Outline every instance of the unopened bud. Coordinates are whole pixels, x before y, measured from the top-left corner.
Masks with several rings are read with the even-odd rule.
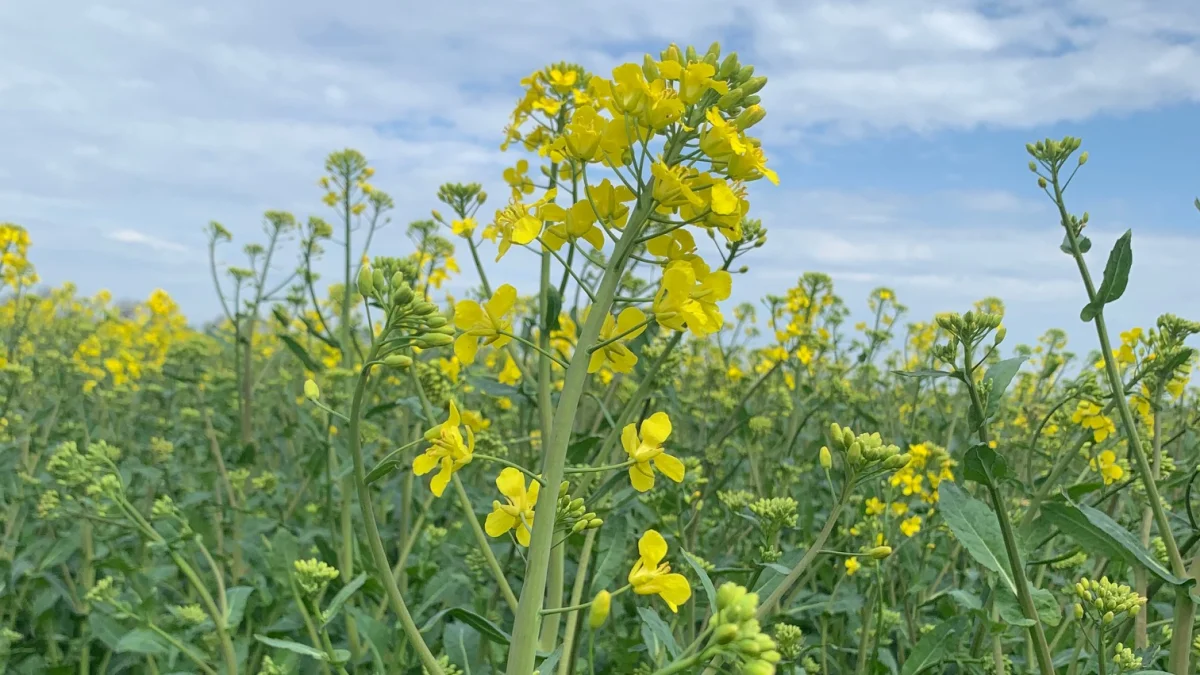
[[[320,396],[320,390],[316,382],[312,379],[308,379],[304,382],[303,389],[305,397],[311,400],[317,400]]]
[[[427,316],[437,312],[437,306],[427,301],[423,301],[413,308],[413,313],[419,316]]]
[[[758,76],[747,80],[741,87],[746,94],[749,95],[755,94],[765,86],[767,82],[767,76]]]
[[[738,57],[737,52],[730,52],[722,61],[716,74],[715,79],[720,80],[726,80],[731,76],[736,73],[739,68]]]
[[[606,590],[602,590],[596,595],[591,604],[589,614],[589,625],[593,630],[602,626],[606,620],[611,608],[611,594]]]
[[[766,111],[761,105],[753,105],[744,109],[735,120],[735,124],[738,129],[744,131],[752,127],[766,117]]]
[[[574,523],[571,528],[571,533],[577,533],[582,531],[587,528],[589,522],[581,520]]]
[[[995,334],[994,341],[994,345],[998,345],[1003,342],[1007,331],[1005,326],[1001,325],[997,330]]]
[[[410,304],[415,296],[411,288],[398,272],[392,279],[393,297],[393,303],[398,306],[402,306]]]
[[[1040,188],[1044,189],[1046,188],[1048,183],[1047,182],[1045,178],[1039,176],[1037,183],[1039,187]]]
[[[739,632],[737,624],[726,623],[719,626],[714,633],[714,641],[719,645],[725,645],[730,643],[737,639]]]
[[[412,358],[403,354],[391,354],[383,359],[383,364],[390,367],[402,368],[411,366],[413,362]]]
[[[436,210],[432,210],[431,213],[433,218],[438,222],[444,224],[444,220],[440,213]]]
[[[717,105],[721,110],[728,110],[737,106],[746,95],[742,88],[738,87],[731,90],[726,94],[722,95],[718,100]]]
[[[587,529],[596,529],[602,526],[604,521],[599,518],[593,518],[587,521]]]
[[[876,560],[881,560],[889,557],[892,553],[892,547],[884,545],[872,548],[868,553],[870,557]]]
[[[660,74],[657,64],[649,54],[646,54],[643,62],[642,69],[647,81],[652,82],[660,78]]]
[[[372,285],[374,289],[382,290],[385,288],[386,280],[382,270],[374,270],[372,274]]]
[[[831,468],[832,464],[832,456],[828,446],[822,446],[820,450],[819,459],[821,467],[827,470]]]
[[[365,297],[370,297],[373,293],[373,276],[372,271],[369,266],[363,266],[360,271],[357,278],[357,287],[360,294]]]
[[[752,106],[757,105],[761,103],[761,97],[756,94],[752,94],[744,97],[740,103],[744,106]]]
[[[1078,163],[1080,166],[1084,165],[1087,161],[1089,156],[1087,151],[1081,153],[1078,159]]]
[[[422,348],[431,348],[449,345],[454,341],[453,337],[440,333],[434,332],[430,332],[419,338],[418,343]]]
[[[1084,609],[1081,604],[1077,603],[1074,606],[1074,614],[1076,619],[1082,619],[1084,615]]]

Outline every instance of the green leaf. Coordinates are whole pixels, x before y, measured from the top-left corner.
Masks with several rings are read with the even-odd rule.
[[[605,588],[617,575],[619,568],[625,559],[630,527],[629,521],[626,517],[619,528],[614,528],[604,539],[608,543],[604,553],[600,556],[598,564],[594,573],[590,589],[593,596],[600,590]],[[607,523],[604,529],[607,530]]]
[[[902,377],[916,379],[935,379],[952,375],[950,372],[933,369],[921,369],[911,371],[893,370],[892,373]]]
[[[380,652],[386,652],[389,647],[392,631],[390,627],[379,621],[369,614],[353,606],[346,608],[347,613],[353,618],[360,633],[366,636],[374,649]]]
[[[1010,475],[1009,468],[1005,459],[986,444],[979,443],[973,446],[966,451],[964,458],[964,476],[969,480],[986,485],[994,485]]]
[[[259,634],[255,634],[254,638],[258,641],[268,646],[286,650],[301,655],[310,657],[319,661],[326,662],[329,660],[329,656],[324,652],[304,644],[288,640],[272,638]]]
[[[675,639],[671,630],[658,614],[648,607],[639,607],[638,612],[642,620],[652,633],[666,648],[672,659],[678,658],[681,650]]]
[[[1053,594],[1045,589],[1035,588],[1029,584],[1029,590],[1040,622],[1053,627],[1058,625],[1061,621],[1061,609]],[[1034,621],[1025,617],[1016,595],[1003,591],[996,594],[996,604],[1001,618],[1005,623],[1015,626],[1033,626]]]
[[[944,659],[946,654],[956,646],[958,636],[965,623],[960,617],[942,622],[928,633],[921,637],[904,663],[901,670],[901,675],[917,675],[937,665]]]
[[[100,640],[111,650],[115,650],[122,636],[129,632],[118,621],[107,615],[97,612],[91,612],[88,617],[88,622],[93,636]]]
[[[1008,590],[1015,594],[1016,586],[1011,575],[1011,567],[1007,553],[1003,546],[1003,538],[996,516],[987,505],[969,496],[953,483],[943,482],[939,488],[939,502],[943,516],[956,538],[978,563],[1000,576]]]
[[[1122,296],[1127,286],[1132,263],[1131,239],[1132,235],[1131,230],[1127,230],[1117,241],[1111,251],[1106,265],[1102,282],[1096,292],[1094,300],[1081,310],[1081,319],[1086,322],[1092,320],[1102,309],[1104,305],[1115,301]]]
[[[227,628],[231,630],[236,628],[241,622],[244,616],[246,606],[249,596],[256,590],[252,587],[242,586],[238,586],[227,589],[226,594],[226,601],[227,611],[225,619]]]
[[[125,634],[119,641],[113,651],[119,653],[129,652],[143,654],[165,654],[170,651],[170,647],[159,635],[147,629],[135,629]]]
[[[1091,248],[1091,240],[1087,237],[1082,235],[1078,235],[1077,242],[1081,253],[1087,253]],[[1070,239],[1068,235],[1064,234],[1063,240],[1060,246],[1060,250],[1069,255],[1073,255],[1073,251],[1070,243]]]
[[[315,373],[323,371],[323,369],[307,352],[295,339],[290,336],[283,333],[278,333],[277,336],[307,369]]]
[[[716,590],[710,577],[700,565],[692,554],[685,550],[684,552],[684,558],[697,576],[704,590],[709,602],[711,615],[716,615],[718,610],[717,603],[717,595]]]
[[[361,573],[339,591],[329,603],[323,613],[322,627],[327,626],[337,615],[346,601],[367,581],[367,573]]]
[[[1103,512],[1088,506],[1068,501],[1064,503],[1054,502],[1043,504],[1042,511],[1046,518],[1063,532],[1080,544],[1087,551],[1101,553],[1110,557],[1120,559],[1131,565],[1140,565],[1166,583],[1175,586],[1184,584],[1189,581],[1175,576],[1160,564],[1141,544],[1135,536]]]
[[[562,298],[557,289],[552,286],[548,289],[546,301],[547,300],[546,314],[544,318],[545,329],[547,333],[560,329],[560,315],[562,304]]]
[[[983,383],[989,393],[985,412],[985,421],[992,418],[998,412],[1003,395],[1007,388],[1026,359],[1023,355],[998,362],[988,368],[984,376]]]
[[[482,616],[464,608],[456,607],[442,610],[429,619],[419,631],[423,633],[432,629],[438,621],[445,617],[453,618],[474,628],[482,637],[498,644],[507,645],[511,642],[511,636],[489,620]]]
[[[554,673],[559,661],[561,660],[562,652],[562,646],[559,645],[538,665],[538,672],[550,673]]]
[[[969,610],[978,610],[982,608],[982,602],[980,598],[962,589],[955,589],[946,594],[954,599],[959,605]]]

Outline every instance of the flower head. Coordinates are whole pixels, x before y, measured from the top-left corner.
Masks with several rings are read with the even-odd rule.
[[[413,470],[415,475],[422,476],[440,466],[440,470],[430,482],[431,491],[438,497],[442,496],[453,472],[472,461],[475,442],[474,432],[467,426],[465,443],[460,429],[461,417],[455,402],[451,401],[447,421],[425,432],[425,439],[431,441],[431,445],[425,452],[414,459]]]
[[[640,539],[638,546],[640,556],[629,573],[628,580],[636,594],[643,595],[660,595],[674,613],[678,611],[678,606],[686,602],[691,596],[690,584],[683,575],[670,572],[670,565],[663,562],[668,550],[667,544],[661,534],[654,530],[647,530]]]
[[[654,467],[676,483],[682,482],[685,474],[685,467],[682,461],[675,457],[666,453],[662,445],[673,430],[667,413],[657,412],[642,422],[639,430],[633,423],[623,428],[621,439],[623,447],[634,463],[629,468],[629,474],[633,487],[640,492],[646,492],[653,487],[655,480]]]
[[[606,316],[598,337],[601,342],[614,340],[591,353],[588,369],[588,373],[595,373],[606,365],[615,372],[629,373],[637,362],[637,357],[624,342],[635,338],[645,331],[646,317],[641,310],[634,307],[626,307],[615,320],[611,314]]]
[[[509,467],[502,470],[496,480],[497,487],[506,500],[504,504],[497,500],[493,502],[493,512],[486,518],[485,529],[489,536],[498,537],[512,530],[516,530],[517,541],[523,546],[528,546],[530,542],[531,530],[534,520],[534,509],[539,493],[540,483],[532,480],[527,490],[524,475],[517,469]]]
[[[474,362],[481,340],[484,344],[499,348],[509,343],[511,339],[506,333],[512,333],[511,318],[507,316],[513,309],[516,299],[516,291],[513,286],[506,284],[497,289],[491,299],[482,304],[469,300],[464,300],[457,303],[454,318],[455,326],[464,332],[455,340],[454,347],[456,356],[461,363],[470,364]]]

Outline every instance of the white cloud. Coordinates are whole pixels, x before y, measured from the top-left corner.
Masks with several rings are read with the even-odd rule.
[[[257,234],[262,210],[283,208],[303,216],[323,213],[315,183],[330,149],[359,147],[378,169],[377,184],[396,198],[398,224],[427,216],[437,185],[447,181],[483,181],[495,204],[504,198],[498,170],[515,160],[496,151],[520,78],[551,60],[573,59],[598,72],[674,41],[704,46],[718,37],[772,81],[763,94],[770,113],[761,127],[774,164],[785,167],[822,151],[810,140],[902,130],[931,131],[985,126],[1020,127],[1198,99],[1200,8],[1193,0],[939,0],[734,1],[563,3],[445,1],[404,8],[378,0],[215,1],[201,8],[150,0],[0,4],[0,126],[13,130],[0,157],[0,218],[26,223],[35,238],[34,258],[47,281],[74,279],[85,290],[104,286],[139,297],[153,283],[163,283],[197,319],[217,312],[207,276],[201,227],[212,218],[232,229],[241,244]],[[773,233],[760,270],[738,282],[761,296],[753,280],[794,279],[804,268],[827,267],[855,284],[894,283],[935,302],[963,303],[971,294],[1010,293],[1067,302],[1070,294],[1048,270],[1062,265],[1052,242],[1035,250],[1005,230],[958,222],[945,211],[957,210],[1008,225],[1035,212],[1028,202],[1003,192],[944,193],[935,208],[929,197],[844,189],[799,193],[755,203]],[[390,230],[377,238],[379,252],[404,251],[402,237]],[[525,275],[528,266],[507,261],[499,269]],[[1185,249],[1163,245],[1167,261]]]
[[[120,229],[106,234],[106,238],[123,243],[144,246],[156,251],[164,251],[183,252],[188,249],[180,244],[155,237],[131,229]]]

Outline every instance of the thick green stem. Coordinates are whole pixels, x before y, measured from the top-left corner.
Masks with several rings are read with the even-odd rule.
[[[374,514],[370,491],[367,485],[359,431],[359,425],[362,404],[369,375],[370,366],[365,366],[358,378],[351,405],[349,440],[354,472],[354,482],[357,488],[359,503],[367,529],[367,537],[375,569],[375,577],[383,583],[392,608],[398,615],[403,628],[425,668],[433,675],[445,675],[443,670],[425,642],[399,590],[390,568]],[[370,363],[376,356],[374,347],[365,362]]]
[[[653,204],[646,192],[617,244],[611,264],[606,270],[596,296],[596,301],[583,325],[577,348],[567,369],[564,384],[554,416],[555,423],[544,447],[542,474],[547,485],[556,487],[563,479],[567,448],[569,444],[574,420],[587,378],[588,357],[586,348],[597,341],[604,319],[609,313],[627,256]],[[534,671],[542,605],[546,590],[549,562],[553,544],[554,518],[536,518],[532,533],[525,582],[518,609],[506,671],[510,675],[528,675]],[[540,491],[535,511],[548,514],[556,511],[558,492],[555,488]]]
[[[576,570],[576,574],[570,600],[570,606],[580,605],[588,576],[588,570],[592,549],[596,540],[597,529],[588,529],[583,544]],[[562,647],[562,656],[558,670],[558,675],[570,675],[571,666],[574,662],[573,654],[580,612],[568,612]]]

